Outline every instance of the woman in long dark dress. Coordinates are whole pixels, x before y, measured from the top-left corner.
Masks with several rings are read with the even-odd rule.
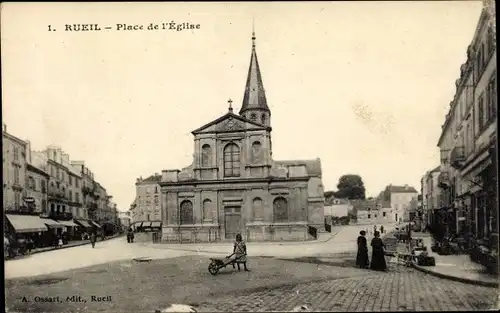
[[[374,233],[374,237],[371,242],[372,250],[371,270],[383,271],[387,270],[387,267],[385,257],[385,253],[384,251],[385,245],[381,238],[380,237],[380,232],[377,231]]]
[[[358,236],[357,241],[358,249],[356,261],[356,265],[361,268],[368,268],[369,266],[368,249],[366,236],[365,238],[366,233],[363,229],[361,232],[360,230],[360,236]]]

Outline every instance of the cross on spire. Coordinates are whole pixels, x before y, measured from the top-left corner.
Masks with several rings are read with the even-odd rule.
[[[233,100],[229,98],[228,102],[229,106],[229,112],[233,112],[233,110],[232,106]]]

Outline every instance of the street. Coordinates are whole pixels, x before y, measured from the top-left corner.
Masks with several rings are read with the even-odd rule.
[[[248,245],[256,253],[250,257],[249,264],[251,272],[239,272],[231,267],[222,269],[219,275],[211,276],[208,272],[209,257],[215,253],[168,249],[165,245],[127,244],[125,238],[118,238],[100,243],[93,249],[88,245],[32,255],[25,258],[6,262],[6,307],[14,311],[47,312],[79,311],[83,312],[106,311],[120,312],[127,311],[153,312],[174,303],[190,304],[200,311],[276,311],[289,310],[297,305],[306,304],[313,310],[343,311],[388,310],[463,310],[488,309],[495,300],[496,289],[450,282],[403,267],[383,273],[355,268],[355,239],[360,227],[348,226],[338,230],[338,234],[328,241],[319,243],[279,245],[274,244]],[[137,262],[132,259],[141,257],[151,258],[151,262]],[[225,247],[208,247],[220,251]],[[273,248],[277,254],[267,255]]]

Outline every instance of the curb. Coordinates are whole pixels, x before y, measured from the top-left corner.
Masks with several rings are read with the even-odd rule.
[[[66,249],[81,246],[85,245],[90,244],[90,241],[86,242],[85,242],[77,244],[63,246],[59,248],[53,248],[40,251],[33,251],[28,255],[30,255],[47,252],[52,251]],[[104,240],[105,241],[111,240],[117,238],[118,238],[122,235],[118,235],[118,236],[109,237]],[[102,242],[101,240],[100,242]]]
[[[411,266],[416,269],[424,273],[435,276],[441,278],[459,282],[469,284],[481,286],[485,287],[498,288],[500,283],[496,282],[488,282],[477,280],[459,277],[454,276],[440,273],[435,271],[430,270],[416,264],[412,263]]]
[[[157,245],[161,245],[165,248],[158,248],[161,249],[165,249],[181,251],[196,252],[210,253],[219,254],[226,254],[226,252],[223,253],[218,251],[211,251],[203,249],[198,249],[190,248],[189,245],[196,245],[197,243],[182,244],[178,244],[173,247],[168,247],[169,243],[160,243]],[[273,244],[281,246],[298,245],[307,245],[324,243],[329,241],[335,237],[339,232],[334,232],[328,239],[320,241],[309,241],[287,242],[281,242],[283,243],[277,242],[249,242],[259,244],[264,243],[267,245],[271,245]],[[225,246],[225,245],[229,246],[232,244],[228,242],[229,243],[210,243],[210,245],[219,246]],[[144,243],[139,243],[144,246],[149,246],[149,242]],[[184,247],[178,247],[177,245],[180,245]],[[150,246],[153,247],[155,246]]]

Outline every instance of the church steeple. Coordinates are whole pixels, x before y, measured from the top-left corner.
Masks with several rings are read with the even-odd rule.
[[[245,89],[242,106],[239,113],[246,118],[267,126],[270,126],[270,111],[268,106],[259,65],[256,51],[255,36],[255,32],[253,29],[252,36],[252,45],[251,56],[247,79]]]

